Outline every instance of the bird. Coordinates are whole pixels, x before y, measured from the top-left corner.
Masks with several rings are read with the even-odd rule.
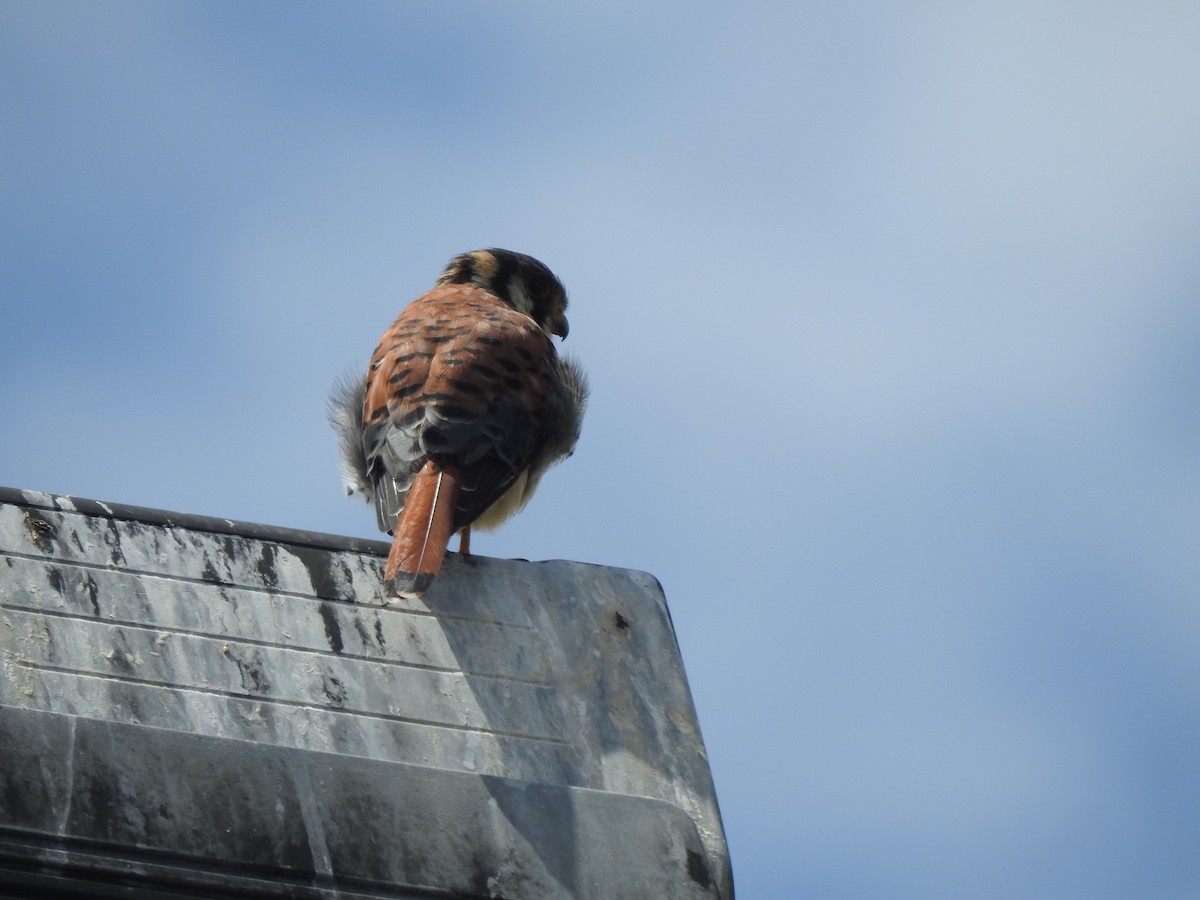
[[[447,264],[432,289],[406,306],[376,345],[365,376],[338,381],[329,398],[329,418],[338,436],[346,492],[374,503],[379,529],[393,536],[382,579],[388,601],[419,597],[431,586],[454,532],[460,534],[460,553],[468,555],[471,528],[494,529],[526,505],[547,469],[571,454],[578,440],[589,391],[586,375],[575,358],[558,353],[551,337],[568,337],[567,294],[560,280],[539,260],[518,252],[494,248],[459,254]]]

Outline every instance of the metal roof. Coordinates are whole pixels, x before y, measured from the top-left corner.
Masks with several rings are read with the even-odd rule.
[[[733,898],[732,875],[713,785],[665,598],[656,580],[645,573],[564,561],[534,562],[451,555],[423,599],[385,604],[379,580],[385,543],[0,488],[0,848],[0,883],[60,896],[417,897]]]

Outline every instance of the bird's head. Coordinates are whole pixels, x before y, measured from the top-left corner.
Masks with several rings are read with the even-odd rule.
[[[437,285],[456,284],[472,284],[495,295],[515,309],[531,317],[546,334],[566,338],[569,328],[565,313],[568,301],[563,285],[548,267],[533,257],[512,251],[492,248],[465,253],[454,258],[446,267],[437,281]]]

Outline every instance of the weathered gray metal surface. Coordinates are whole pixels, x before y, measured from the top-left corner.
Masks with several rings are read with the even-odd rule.
[[[0,488],[0,878],[42,887],[90,879],[126,896],[169,896],[186,884],[213,895],[322,897],[733,898],[728,855],[700,733],[661,588],[646,574],[566,562],[531,563],[452,555],[424,599],[385,605],[380,585],[382,544]]]

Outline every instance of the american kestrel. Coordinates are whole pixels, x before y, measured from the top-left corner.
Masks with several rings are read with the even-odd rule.
[[[586,378],[575,360],[558,355],[550,336],[567,337],[567,297],[561,282],[545,265],[528,255],[490,248],[460,255],[447,264],[433,289],[408,305],[382,336],[364,379],[335,387],[331,400],[331,419],[339,436],[348,493],[361,493],[375,505],[380,529],[394,535],[384,574],[388,597],[420,596],[438,573],[452,533],[461,532],[460,552],[468,553],[470,527],[493,529],[526,505],[546,469],[570,454],[578,438],[587,395]]]

